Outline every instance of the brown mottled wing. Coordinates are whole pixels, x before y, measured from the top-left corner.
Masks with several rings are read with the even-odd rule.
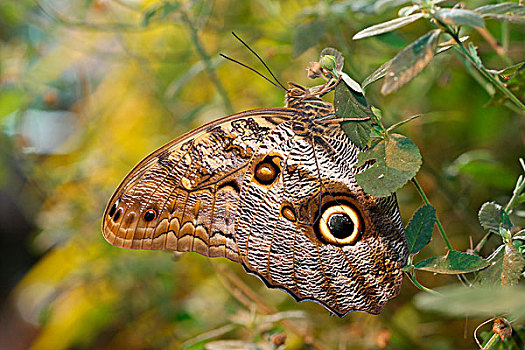
[[[246,173],[239,206],[237,237],[237,246],[243,257],[243,263],[249,271],[255,272],[270,286],[285,289],[298,300],[314,300],[341,316],[353,310],[358,310],[376,314],[381,312],[386,302],[399,294],[402,280],[401,268],[405,263],[409,253],[396,201],[394,196],[378,199],[365,194],[355,181],[355,175],[358,149],[352,144],[338,125],[322,127],[313,123],[306,128],[312,132],[297,135],[285,124],[280,125],[272,132],[272,136],[264,139],[253,160],[257,163],[267,154],[282,155],[281,173],[271,185],[260,183],[253,171]],[[348,203],[358,211],[363,219],[365,228],[356,242],[344,245],[330,244],[323,240],[318,227],[323,213],[329,206]]]
[[[230,116],[183,136],[158,150],[136,166],[119,187],[109,203],[104,216],[103,231],[108,242],[121,247],[143,249],[170,249],[180,251],[194,251],[210,257],[222,256],[243,264],[247,270],[259,276],[268,286],[284,289],[297,299],[317,301],[341,317],[353,309],[378,314],[387,302],[399,293],[402,279],[401,267],[407,262],[408,250],[395,197],[380,199],[365,194],[355,180],[358,149],[349,141],[339,125],[318,123],[295,109],[276,108],[252,111]],[[356,210],[362,229],[349,244],[331,243],[319,230],[326,213],[343,206]]]
[[[234,261],[241,262],[234,234],[240,191],[247,167],[260,144],[276,126],[289,120],[294,114],[294,110],[283,108],[269,108],[250,111],[229,116],[206,125],[176,139],[151,154],[142,161],[127,175],[110,200],[104,214],[102,231],[107,241],[118,247],[137,249],[167,249],[179,251],[193,251],[211,257],[226,257]]]

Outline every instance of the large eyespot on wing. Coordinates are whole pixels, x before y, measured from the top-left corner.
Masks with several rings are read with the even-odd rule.
[[[221,256],[238,262],[238,251],[235,234],[237,206],[247,167],[263,139],[280,124],[290,119],[295,113],[288,108],[268,108],[241,113],[227,117],[199,128],[167,144],[151,154],[142,161],[127,175],[110,200],[105,210],[102,227],[103,235],[109,243],[119,247],[137,249],[166,249],[180,251],[194,251],[210,257]],[[273,168],[260,169],[261,178],[268,180]]]
[[[321,214],[314,228],[320,240],[329,244],[342,245],[352,244],[356,243],[362,233],[365,229],[362,217],[359,211],[351,205],[344,202],[335,201],[337,202],[328,203],[321,211]]]
[[[358,152],[340,129],[314,134],[296,135],[292,139],[286,135],[290,128],[284,124],[273,135],[282,134],[281,140],[260,144],[267,154],[281,154],[280,167],[265,172],[271,181],[262,181],[257,173],[257,165],[269,162],[262,154],[254,159],[246,174],[239,204],[238,244],[241,260],[246,269],[260,277],[268,286],[287,290],[297,301],[310,300],[318,302],[337,315],[342,316],[353,310],[363,311],[374,314],[381,312],[387,302],[399,293],[402,276],[400,268],[406,260],[407,248],[402,229],[398,224],[399,213],[396,206],[385,206],[386,202],[366,195],[355,181],[353,166]]]

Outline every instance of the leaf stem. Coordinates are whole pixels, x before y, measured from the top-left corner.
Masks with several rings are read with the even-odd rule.
[[[389,133],[395,129],[415,119],[424,116],[421,114],[416,114],[406,119],[396,123],[392,125],[386,129],[386,132]]]
[[[415,186],[418,192],[422,198],[425,203],[425,204],[430,205],[432,205],[431,204],[428,199],[422,188],[415,177],[411,180]],[[450,243],[442,225],[439,219],[436,214],[436,223],[441,234],[449,250],[453,249]]]
[[[408,277],[415,286],[420,289],[424,291],[434,295],[438,296],[442,295],[440,293],[436,291],[426,287],[422,285],[416,280],[415,275],[414,273],[405,272]]]
[[[451,35],[456,42],[461,52],[478,71],[497,88],[504,94],[513,102],[523,111],[525,111],[525,104],[518,99],[504,84],[495,77],[480,63],[478,64],[475,59],[469,51],[460,40],[458,35],[447,25],[441,22],[440,23],[448,34]]]
[[[490,236],[493,233],[490,231],[489,230],[477,244],[473,250],[475,254],[479,254],[481,250],[488,240]]]
[[[505,207],[504,210],[508,213],[512,212],[513,208],[514,208],[519,197],[523,192],[525,189],[525,179],[523,175],[519,175],[518,179],[511,198]],[[525,172],[525,162],[522,157],[519,160],[522,167]]]
[[[491,47],[501,58],[507,66],[513,65],[512,64],[512,62],[508,56],[506,51],[505,50],[492,35],[485,27],[475,27],[474,29],[480,34]]]
[[[488,341],[483,347],[481,350],[490,350],[497,349],[497,347],[499,344],[499,335],[496,333],[494,333]]]

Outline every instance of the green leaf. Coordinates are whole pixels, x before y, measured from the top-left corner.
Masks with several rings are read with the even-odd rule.
[[[425,246],[429,243],[432,236],[432,232],[436,221],[436,213],[435,208],[431,205],[424,205],[417,210],[412,217],[405,230],[405,234],[408,242],[409,250],[409,254],[416,254]]]
[[[442,8],[435,12],[436,16],[443,22],[450,25],[457,26],[462,25],[466,25],[472,27],[484,27],[484,21],[482,17],[477,13],[473,11],[462,9],[456,9]]]
[[[475,9],[482,17],[486,18],[490,18],[502,21],[517,22],[525,22],[525,6],[520,5],[517,3],[505,2],[507,3],[503,3],[483,6]]]
[[[307,50],[320,42],[326,31],[326,27],[325,22],[319,19],[316,19],[309,22],[298,27],[296,30],[293,42],[293,50],[295,56],[299,56]]]
[[[393,59],[391,59],[383,64],[375,71],[363,80],[362,85],[363,88],[380,79],[385,76],[392,63]],[[457,44],[447,44],[449,45],[440,46],[438,50],[436,50],[435,55],[442,53],[453,47],[453,46]],[[461,43],[465,41],[470,37],[464,36],[460,38]]]
[[[489,262],[481,257],[479,256],[453,250],[449,250],[446,255],[439,257],[433,257],[425,259],[414,265],[415,269],[436,273],[445,274],[460,274],[478,271],[489,266]]]
[[[495,71],[505,83],[508,89],[518,97],[522,99],[525,98],[525,61],[518,64],[508,67],[500,71]],[[491,106],[500,105],[507,101],[508,97],[504,95],[498,88],[487,104],[487,106]]]
[[[499,227],[502,217],[501,213],[502,209],[501,205],[494,202],[485,202],[482,206],[479,212],[478,211],[478,216],[481,226],[485,229],[495,233],[499,232]]]
[[[358,93],[363,94],[363,92],[362,88],[358,83],[345,73],[341,71],[340,75],[343,81],[350,89],[352,91],[355,93]]]
[[[440,30],[433,30],[418,39],[406,47],[393,59],[391,64],[386,73],[384,82],[381,91],[382,94],[387,95],[398,89],[410,81],[426,67],[433,58],[438,39],[440,34]]]
[[[422,159],[417,146],[409,139],[404,136],[396,134],[391,134],[387,140],[382,140],[366,151],[359,153],[359,158],[357,167],[362,166],[369,160],[375,160],[374,164],[362,172],[356,175],[356,179],[358,183],[368,194],[378,197],[384,197],[389,195],[400,188],[416,175],[422,163]]]
[[[392,31],[399,28],[411,23],[425,16],[425,14],[420,12],[420,13],[413,14],[405,17],[400,17],[389,21],[374,25],[365,29],[360,31],[354,35],[352,39],[356,40],[377,35]]]
[[[512,225],[508,219],[508,214],[505,213],[501,205],[494,202],[485,202],[482,206],[479,212],[478,211],[478,216],[481,226],[485,229],[498,234],[500,233],[500,226],[508,230],[512,229]]]
[[[523,69],[524,69],[525,63],[525,62],[520,62],[522,63],[515,64],[498,71],[493,72],[497,74],[498,74],[503,81],[508,81]]]
[[[419,5],[415,4],[417,5],[412,5],[406,6],[398,10],[398,16],[403,17],[405,17],[413,14],[421,9],[420,5]]]
[[[337,118],[356,118],[373,117],[373,114],[363,94],[357,91],[352,90],[344,83],[339,83],[335,89],[334,99],[335,113]],[[363,149],[367,147],[370,141],[370,135],[372,120],[367,121],[351,121],[341,123],[341,126],[345,133],[349,138],[358,148]]]
[[[392,64],[393,58],[382,65],[375,71],[363,80],[362,87],[364,88],[370,84],[384,77],[386,73]]]
[[[525,258],[521,255],[516,247],[511,243],[506,243],[499,246],[496,250],[488,259],[490,263],[490,267],[480,272],[476,279],[476,283],[485,286],[511,286],[516,285],[525,266]]]
[[[492,317],[495,315],[510,314],[512,319],[516,321],[523,320],[525,313],[525,287],[503,288],[484,287],[480,286],[470,288],[462,286],[448,286],[437,290],[441,295],[437,295],[426,293],[420,293],[414,297],[414,301],[417,307],[425,310],[441,312],[446,314],[463,318],[467,315],[471,317]]]

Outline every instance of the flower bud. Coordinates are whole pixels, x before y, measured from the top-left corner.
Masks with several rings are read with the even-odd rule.
[[[332,72],[333,71],[336,69],[337,62],[335,57],[331,55],[326,55],[321,58],[320,63],[321,67],[327,70]]]

